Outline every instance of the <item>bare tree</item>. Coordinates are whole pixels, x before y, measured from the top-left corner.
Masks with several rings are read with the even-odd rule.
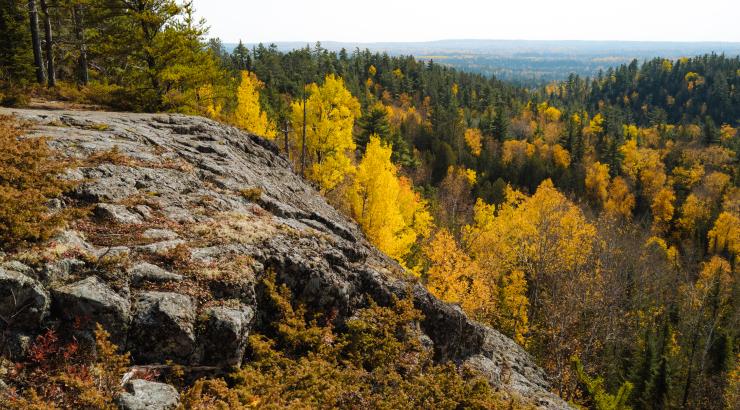
[[[39,33],[37,8],[35,0],[29,0],[28,3],[29,17],[30,29],[32,37],[32,44],[36,71],[37,83],[43,84],[46,80],[42,59],[42,54]]]
[[[54,87],[56,84],[56,79],[53,54],[53,43],[51,23],[48,5],[46,0],[39,0],[42,12],[43,12],[43,19],[45,35],[45,42],[47,70],[47,81],[48,87]]]

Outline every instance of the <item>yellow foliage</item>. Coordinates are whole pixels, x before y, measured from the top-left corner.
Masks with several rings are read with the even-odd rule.
[[[629,124],[631,125],[623,125],[623,131],[625,139],[637,139],[640,133],[640,131],[636,125]]]
[[[426,284],[431,293],[445,302],[459,304],[472,315],[481,307],[473,305],[486,302],[492,293],[479,283],[474,283],[481,281],[481,271],[477,263],[473,260],[460,249],[455,240],[446,229],[442,229],[434,235],[433,239],[424,249],[426,257],[429,261],[429,268],[426,275]],[[487,290],[484,298],[480,293]]]
[[[480,129],[475,128],[473,129],[466,129],[464,136],[467,145],[471,152],[475,157],[480,156],[482,148],[482,135]]]
[[[593,117],[593,118],[589,123],[589,129],[590,133],[595,134],[599,134],[604,132],[604,126],[603,128],[604,119],[603,117],[600,113]]]
[[[608,195],[607,189],[609,185],[609,166],[606,164],[602,164],[599,162],[594,162],[586,169],[585,186],[589,197],[594,203],[603,205],[607,201]]]
[[[355,146],[352,133],[355,119],[360,116],[360,104],[345,87],[342,79],[333,75],[327,75],[323,85],[312,84],[306,87],[309,94],[306,109],[306,162],[308,166],[308,178],[318,184],[321,191],[325,193],[332,190],[355,170],[350,157],[354,154]],[[303,128],[303,101],[297,101],[292,104],[291,120],[294,128],[298,132],[293,133],[294,160],[300,165],[302,142],[302,133],[298,131]]]
[[[525,347],[528,345],[526,335],[529,329],[528,310],[529,301],[527,297],[527,284],[524,272],[520,270],[515,270],[503,277],[503,285],[501,288],[501,295],[500,308],[503,312],[501,322],[502,329],[509,329],[514,340],[521,345]]]
[[[564,148],[561,145],[557,144],[552,147],[552,156],[553,162],[557,168],[565,169],[569,167],[571,162],[570,153]]]
[[[605,211],[613,215],[621,216],[628,219],[631,218],[636,201],[635,197],[631,192],[628,184],[622,177],[616,176],[610,183],[608,191],[608,198],[604,206]]]
[[[710,216],[710,207],[696,195],[692,193],[685,200],[681,208],[681,215],[678,219],[677,223],[680,229],[681,229],[688,233],[693,232],[698,226],[700,224],[706,221]]]
[[[695,185],[700,182],[704,175],[705,170],[703,166],[699,163],[695,163],[691,168],[680,167],[675,167],[672,172],[676,182],[681,185],[687,189],[691,189]]]
[[[719,172],[712,172],[705,176],[701,189],[708,198],[713,201],[719,201],[722,197],[722,196],[730,185],[731,181],[731,177],[725,173]]]
[[[547,107],[549,108],[545,109],[543,114],[545,119],[550,122],[558,122],[560,119],[562,114],[561,111],[554,107]]]
[[[390,160],[392,150],[390,146],[384,145],[377,136],[371,136],[364,155],[357,169],[355,180],[355,194],[352,206],[354,216],[371,242],[382,251],[403,265],[405,257],[409,254],[412,246],[420,236],[428,235],[431,225],[431,217],[426,208],[426,203],[412,189],[409,179],[399,179],[395,165]]]
[[[715,255],[709,261],[704,263],[697,279],[695,286],[699,300],[706,299],[711,296],[717,299],[709,303],[714,304],[717,310],[724,310],[732,308],[730,304],[733,291],[734,280],[730,263],[724,259]]]
[[[501,159],[505,165],[512,165],[519,166],[523,165],[525,161],[533,156],[535,151],[535,146],[525,141],[515,140],[508,140],[503,143]]]
[[[665,168],[658,151],[647,148],[638,148],[636,139],[632,139],[627,141],[620,149],[621,154],[623,155],[622,170],[630,179],[633,184],[642,184],[645,195],[648,199],[652,200],[663,187],[666,182]]]
[[[665,59],[662,62],[661,67],[662,65],[662,70],[666,72],[670,72],[672,70],[673,66],[673,64],[671,60]]]
[[[731,126],[727,124],[723,124],[721,127],[720,132],[720,141],[724,144],[729,144],[737,134],[737,130]]]
[[[655,226],[662,231],[667,228],[667,226],[673,218],[675,195],[672,189],[666,188],[662,188],[656,195],[651,205],[651,209],[653,217],[653,221]]]
[[[709,248],[710,252],[719,254],[725,251],[731,255],[736,256],[740,255],[740,218],[735,214],[727,212],[721,212],[714,224],[713,228],[708,232]]]
[[[427,203],[418,192],[414,191],[412,181],[404,176],[399,177],[399,194],[397,199],[397,203],[402,216],[407,226],[411,227],[418,237],[425,238],[429,236],[434,223],[432,216],[429,212]]]
[[[269,121],[265,112],[261,110],[259,98],[259,92],[264,86],[262,82],[257,78],[255,74],[247,71],[241,71],[241,82],[237,91],[237,105],[234,116],[236,126],[254,134],[270,139],[274,139],[276,135],[275,125]]]
[[[216,98],[212,85],[208,84],[197,89],[196,94],[200,110],[207,116],[213,119],[217,119],[220,117],[223,106]]]
[[[479,199],[474,207],[474,223],[464,228],[465,244],[480,267],[498,283],[503,294],[499,299],[497,316],[490,320],[514,336],[524,329],[527,319],[523,316],[527,309],[521,309],[527,288],[545,281],[562,281],[566,272],[577,272],[589,261],[593,251],[593,242],[596,236],[596,228],[588,222],[580,210],[555,188],[549,179],[542,183],[533,196],[529,197],[508,187],[506,194],[506,201],[498,207],[486,204]],[[534,286],[534,292],[545,291]],[[554,299],[560,295],[551,295]]]
[[[465,177],[469,185],[472,186],[476,184],[477,180],[477,174],[475,170],[469,169],[465,169]]]
[[[678,264],[678,258],[679,254],[677,249],[673,246],[669,246],[666,241],[662,238],[656,236],[652,236],[646,241],[645,246],[646,248],[651,247],[657,247],[661,252],[668,262],[675,266],[679,265]]]

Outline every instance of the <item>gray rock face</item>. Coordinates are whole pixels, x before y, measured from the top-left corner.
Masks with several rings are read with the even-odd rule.
[[[172,273],[152,264],[145,262],[140,262],[129,268],[128,273],[132,284],[137,285],[145,281],[157,283],[172,282],[178,282],[184,280],[182,275]]]
[[[54,311],[60,317],[69,321],[79,320],[86,330],[94,330],[96,323],[100,323],[111,335],[111,340],[118,344],[124,343],[130,319],[130,306],[129,301],[116,293],[106,283],[96,276],[91,276],[80,281],[54,289],[52,293],[54,301]]]
[[[49,312],[50,302],[49,294],[38,281],[21,273],[0,267],[0,315],[5,325],[11,328],[32,329],[38,327]]]
[[[129,345],[136,361],[146,363],[157,363],[171,360],[177,363],[187,364],[195,349],[196,340],[194,331],[195,313],[195,305],[190,297],[176,293],[162,292],[144,292],[137,297],[134,306],[134,315],[129,336]]]
[[[117,400],[117,404],[121,410],[168,410],[177,408],[179,404],[179,395],[176,389],[171,385],[143,380],[138,379],[128,382],[125,386],[125,392],[121,393]]]
[[[178,238],[178,234],[170,230],[164,229],[148,229],[143,232],[142,236],[147,239],[158,240],[162,241],[167,240],[173,240]]]
[[[270,271],[309,309],[337,312],[337,324],[350,317],[372,299],[384,306],[395,296],[404,297],[411,289],[416,307],[425,315],[420,327],[436,360],[473,365],[481,370],[495,387],[515,392],[543,408],[568,408],[566,403],[550,392],[546,374],[526,351],[499,332],[471,320],[459,308],[438,301],[398,265],[369,244],[357,225],[329,205],[318,193],[291,170],[291,166],[272,143],[206,119],[178,115],[0,109],[0,114],[14,115],[37,123],[30,135],[46,135],[51,146],[78,160],[116,147],[121,154],[138,160],[136,167],[108,163],[86,166],[71,172],[71,177],[85,181],[74,193],[74,199],[92,204],[127,203],[123,220],[140,220],[153,226],[146,228],[178,231],[178,236],[160,231],[144,231],[144,241],[123,244],[130,252],[128,258],[134,266],[145,260],[156,264],[167,256],[167,251],[182,243],[190,248],[190,263],[197,264],[182,282],[147,280],[139,286],[167,291],[134,293],[133,314],[127,346],[138,364],[161,363],[168,359],[185,364],[215,363],[225,366],[238,362],[242,336],[249,330],[250,315],[242,309],[206,308],[202,306],[253,306],[255,327],[272,319],[261,312],[253,284]],[[97,247],[69,234],[65,241],[91,253]],[[92,122],[108,125],[103,132],[78,125]],[[246,198],[240,193],[246,189],[258,189],[261,194]],[[142,272],[128,271],[133,280]],[[173,274],[182,273],[173,264]]]
[[[241,366],[247,339],[254,315],[253,309],[247,306],[242,306],[238,308],[221,307],[207,308],[203,314],[203,332],[199,336],[199,345],[202,350],[200,362],[205,365],[224,367]]]
[[[186,243],[180,239],[173,239],[175,240],[170,240],[158,242],[146,245],[141,246],[137,249],[143,251],[156,254],[166,252],[173,249],[179,245]]]
[[[122,224],[139,224],[143,222],[142,217],[137,214],[130,212],[125,206],[105,203],[101,203],[96,206],[94,212],[96,216],[107,221]]]
[[[64,246],[72,250],[77,250],[86,253],[93,253],[95,250],[93,246],[87,242],[82,237],[79,232],[74,231],[70,230],[66,230],[59,233],[53,238],[53,241],[60,245]]]

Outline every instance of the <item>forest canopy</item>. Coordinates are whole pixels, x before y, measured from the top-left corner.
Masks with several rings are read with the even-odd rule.
[[[362,50],[329,51],[319,44],[287,52],[261,44],[250,49],[242,44],[228,52],[218,39],[207,39],[206,23],[195,18],[192,4],[165,0],[18,1],[0,0],[0,104],[23,106],[33,99],[57,99],[90,107],[140,111],[168,111],[207,116],[269,139],[332,204],[357,222],[371,242],[396,261],[440,299],[458,305],[475,319],[499,329],[525,347],[553,379],[557,393],[570,402],[605,409],[611,399],[636,409],[671,408],[728,408],[737,403],[740,365],[738,280],[740,265],[740,57],[711,54],[675,60],[656,58],[608,69],[589,79],[577,75],[536,88],[520,87],[488,76],[456,70],[435,62]],[[436,366],[430,369],[460,390],[473,389],[488,400],[493,393]],[[241,373],[242,380],[266,381],[259,362]],[[288,382],[293,358],[281,357],[275,365]],[[254,339],[260,354],[272,354],[276,341]],[[336,357],[319,356],[313,359],[335,364]]]

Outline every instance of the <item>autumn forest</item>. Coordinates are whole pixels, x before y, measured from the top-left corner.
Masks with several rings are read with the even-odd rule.
[[[570,403],[596,409],[732,408],[740,402],[740,125],[740,57],[710,54],[671,60],[658,57],[611,68],[589,78],[576,75],[543,86],[525,87],[410,56],[392,56],[363,49],[330,51],[317,44],[286,52],[269,45],[226,49],[218,39],[210,39],[204,22],[194,17],[192,7],[169,0],[29,0],[38,30],[30,30],[27,2],[0,0],[0,105],[23,106],[41,98],[123,111],[172,112],[204,116],[268,139],[331,204],[358,223],[368,240],[443,301],[457,305],[474,319],[499,330],[525,348],[552,379],[554,392]]]

